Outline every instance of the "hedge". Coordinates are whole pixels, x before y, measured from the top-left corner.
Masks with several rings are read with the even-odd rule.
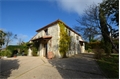
[[[14,51],[18,50],[16,51],[20,54],[18,55],[22,54],[23,50],[24,52],[24,54],[27,55],[28,53],[28,47],[27,46],[17,45],[10,45],[6,48],[11,51],[13,55]]]
[[[93,42],[87,43],[85,44],[85,48],[86,50],[90,49],[101,48],[103,47],[103,44],[101,42],[97,41],[98,42]]]

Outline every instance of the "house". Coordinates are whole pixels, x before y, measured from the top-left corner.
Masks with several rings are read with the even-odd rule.
[[[41,28],[36,31],[37,33],[30,41],[30,43],[35,42],[37,42],[39,44],[38,47],[37,55],[41,56],[42,57],[49,57],[47,56],[51,54],[56,58],[61,58],[62,56],[60,52],[60,40],[62,36],[60,34],[62,33],[60,32],[64,30],[62,29],[63,30],[60,30],[61,26],[60,28],[60,22],[63,25],[65,33],[66,31],[67,35],[71,37],[70,39],[71,39],[68,49],[68,51],[66,53],[67,56],[69,57],[75,54],[82,53],[84,53],[84,49],[85,51],[84,46],[85,46],[84,41],[81,36],[81,35],[76,32],[68,26],[63,22],[61,20],[57,20]],[[29,47],[29,54],[30,56],[32,51]]]

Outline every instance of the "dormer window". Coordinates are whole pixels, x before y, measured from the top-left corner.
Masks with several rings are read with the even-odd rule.
[[[48,29],[46,29],[44,30],[46,35],[48,35]]]

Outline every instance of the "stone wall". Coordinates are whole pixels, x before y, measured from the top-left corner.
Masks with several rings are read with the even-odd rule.
[[[47,28],[48,30],[48,36],[52,36],[51,40],[50,38],[49,41],[47,43],[47,53],[52,52],[54,55],[54,57],[60,58],[61,56],[59,52],[59,29],[60,29],[58,24],[55,24]],[[40,56],[44,57],[45,55],[44,49],[44,45],[41,41],[39,47],[38,52],[37,54]],[[39,38],[45,36],[46,36],[45,31],[43,30],[39,32],[32,38],[35,39]]]
[[[83,41],[82,37],[70,30],[68,28],[68,31],[70,31],[71,41],[70,47],[67,53],[68,58],[69,57],[76,54],[80,53],[84,53],[84,43],[82,47],[80,43],[79,42],[79,41]],[[67,29],[67,28],[66,27],[66,29]]]
[[[59,52],[59,47],[60,33],[60,29],[59,24],[55,24],[47,28],[48,30],[48,36],[52,36],[51,40],[50,38],[49,41],[47,43],[47,53],[52,52],[54,55],[54,57],[59,58],[61,58],[61,56]],[[68,33],[69,35],[69,31],[70,31],[71,41],[71,43],[69,49],[67,53],[67,56],[71,56],[79,53],[84,53],[84,43],[82,47],[80,43],[79,42],[79,41],[83,41],[81,36],[80,36],[74,32],[70,30],[69,30],[66,26],[66,30]],[[39,49],[37,54],[40,56],[44,57],[45,55],[44,48],[44,44],[41,42],[40,41]],[[46,29],[42,30],[35,35],[32,39],[36,39],[41,37],[46,36],[45,31],[44,30]]]
[[[48,49],[49,51],[54,53],[55,57],[60,58],[61,56],[59,52],[59,35],[60,31],[59,33],[60,29],[58,24],[56,24],[48,28],[48,34],[49,32],[50,36],[52,36],[52,37],[48,43]]]

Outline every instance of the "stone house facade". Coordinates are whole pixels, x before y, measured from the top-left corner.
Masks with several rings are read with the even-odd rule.
[[[63,23],[65,25],[65,29],[68,31],[68,35],[71,36],[72,36],[70,46],[68,52],[65,54],[69,57],[72,56],[72,55],[80,53],[84,53],[84,49],[85,51],[84,47],[85,45],[83,40],[80,34],[79,34],[72,29],[63,22],[61,20],[57,20],[47,25],[42,28],[41,28],[36,31],[38,33],[29,41],[31,42],[35,42],[37,41],[39,45],[38,48],[37,56],[38,55],[42,57],[48,57],[49,54],[52,53],[53,57],[57,58],[61,58],[61,55],[59,49],[60,32],[60,29],[59,22]],[[31,50],[29,53],[30,55]]]

